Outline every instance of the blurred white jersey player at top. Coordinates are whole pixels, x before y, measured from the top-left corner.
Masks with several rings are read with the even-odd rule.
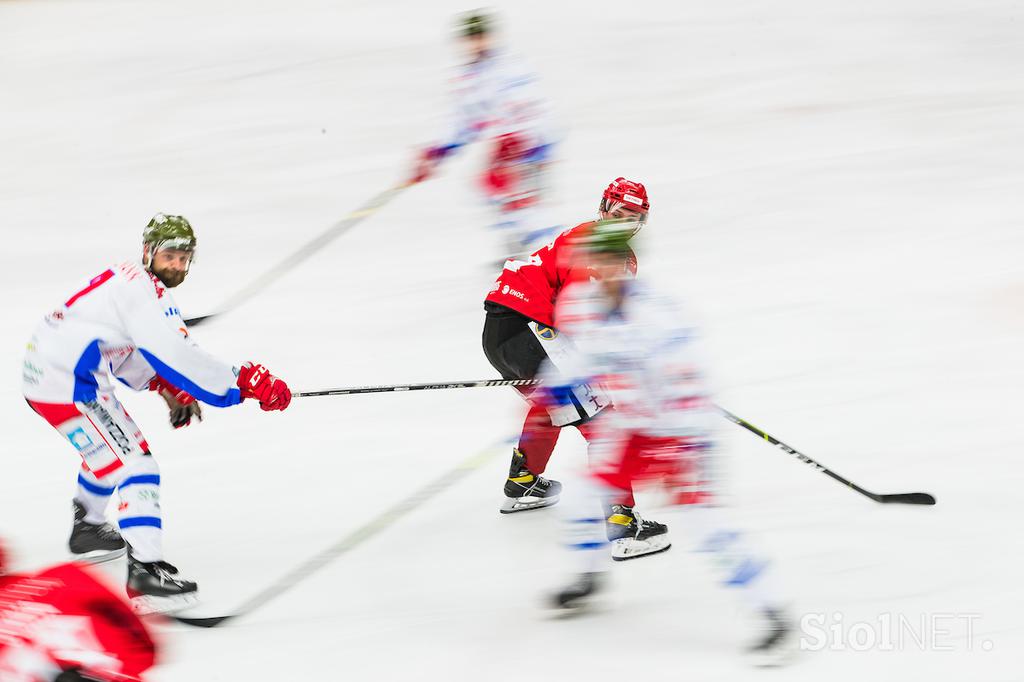
[[[114,394],[114,380],[134,390],[157,391],[169,406],[172,426],[181,427],[201,416],[197,401],[219,407],[237,405],[247,398],[256,398],[264,410],[284,410],[292,398],[286,384],[258,364],[244,363],[237,369],[201,350],[191,338],[170,290],[185,281],[197,244],[191,224],[181,216],[157,214],[143,231],[142,262],[125,262],[110,266],[82,284],[39,322],[26,349],[22,390],[31,407],[63,436],[82,458],[74,501],[74,524],[68,548],[79,559],[106,559],[128,550],[128,592],[143,609],[161,609],[192,599],[197,585],[178,576],[177,569],[163,559],[159,468],[145,437]],[[105,523],[106,503],[117,492],[119,533]]]
[[[670,297],[634,279],[628,264],[633,252],[629,244],[639,224],[631,219],[602,221],[572,241],[572,258],[583,261],[595,277],[569,285],[557,301],[554,321],[559,330],[571,335],[578,352],[555,365],[549,363],[542,375],[549,401],[556,405],[571,398],[571,388],[583,380],[606,388],[616,408],[594,423],[588,475],[574,487],[586,493],[565,503],[567,542],[575,560],[575,579],[554,595],[553,606],[566,610],[582,606],[604,586],[608,551],[601,505],[633,487],[660,483],[673,504],[686,509],[692,548],[709,555],[723,585],[740,590],[765,625],[764,634],[751,649],[772,661],[792,630],[773,580],[770,563],[729,520],[726,507],[691,503],[694,481],[706,478],[707,459],[713,453],[715,408],[710,398],[697,331],[680,305]]]
[[[419,183],[433,175],[442,161],[480,138],[489,140],[487,165],[480,178],[480,186],[486,200],[495,212],[494,227],[499,231],[503,244],[502,258],[524,256],[550,240],[559,229],[548,217],[545,205],[549,198],[548,173],[560,135],[548,101],[541,92],[537,77],[521,59],[500,46],[493,15],[479,10],[462,16],[457,27],[460,45],[466,53],[466,61],[453,81],[452,102],[445,130],[438,140],[421,151],[409,182]]]

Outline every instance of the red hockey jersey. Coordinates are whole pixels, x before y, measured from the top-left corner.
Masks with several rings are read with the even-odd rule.
[[[77,669],[91,678],[112,682],[136,681],[155,663],[156,645],[143,624],[128,604],[95,579],[84,569],[74,564],[62,564],[34,574],[0,576],[0,680],[25,680],[52,679],[60,670]]]
[[[582,266],[570,256],[572,235],[579,236],[581,231],[590,229],[595,221],[587,221],[563,232],[549,244],[535,252],[525,260],[508,260],[503,270],[486,297],[486,301],[507,307],[543,325],[554,326],[554,307],[558,294],[563,288],[576,281],[585,281],[591,278],[591,269]],[[635,275],[637,270],[635,254],[630,253],[629,269]]]

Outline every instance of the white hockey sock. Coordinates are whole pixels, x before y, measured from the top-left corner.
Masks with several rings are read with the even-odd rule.
[[[84,520],[88,524],[98,525],[106,522],[105,511],[111,496],[115,490],[112,483],[104,483],[89,471],[81,470],[78,475],[77,486],[74,499],[82,505],[86,512]]]
[[[576,573],[602,572],[607,570],[610,556],[610,546],[607,536],[604,504],[610,492],[587,477],[583,477],[572,483],[573,494],[567,500],[564,498],[561,506],[564,544],[571,551],[574,569]]]
[[[711,561],[714,570],[722,585],[731,588],[737,588],[741,597],[752,610],[762,611],[766,608],[777,609],[784,603],[775,579],[774,570],[767,556],[753,547],[746,535],[727,522],[725,510],[720,507],[702,507],[689,510],[700,531],[695,536],[698,540],[696,551],[706,554]]]
[[[122,536],[131,547],[132,555],[140,562],[154,562],[162,559],[162,523],[160,507],[160,481],[159,468],[154,458],[148,455],[135,458],[123,468],[125,472],[117,487],[120,500],[119,511],[119,525]]]

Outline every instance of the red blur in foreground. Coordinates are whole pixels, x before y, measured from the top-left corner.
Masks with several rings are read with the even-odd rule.
[[[0,678],[6,682],[50,682],[64,671],[75,670],[91,679],[107,682],[126,682],[140,680],[143,673],[154,665],[156,654],[156,644],[144,624],[125,601],[93,577],[81,566],[69,563],[55,566],[33,574],[0,575]]]

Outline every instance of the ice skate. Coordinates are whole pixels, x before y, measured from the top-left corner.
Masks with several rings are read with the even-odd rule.
[[[558,613],[562,614],[577,613],[592,608],[595,603],[594,597],[605,589],[606,576],[602,573],[594,572],[580,573],[572,582],[551,595],[549,606]]]
[[[783,665],[792,657],[795,651],[792,642],[792,637],[795,631],[793,624],[783,611],[771,608],[765,608],[762,612],[765,622],[760,638],[746,650],[753,664],[760,667],[771,667]]]
[[[612,560],[623,561],[666,551],[671,547],[667,525],[656,522],[642,519],[633,509],[624,505],[612,505],[606,524],[608,538],[612,545]]]
[[[126,544],[118,532],[109,524],[92,524],[85,521],[86,509],[77,501],[73,501],[74,518],[72,531],[68,543],[69,549],[73,556],[74,560],[87,563],[100,563],[112,560],[123,556],[126,551]]]
[[[518,449],[514,449],[509,475],[504,487],[504,493],[506,498],[501,507],[500,512],[504,514],[541,508],[551,506],[558,501],[562,487],[558,481],[546,479],[541,476],[532,474],[525,466],[525,457]]]
[[[198,601],[196,582],[184,580],[179,577],[177,568],[165,561],[149,562],[139,562],[128,552],[128,571],[127,590],[133,609],[139,614],[172,613],[195,605]]]

